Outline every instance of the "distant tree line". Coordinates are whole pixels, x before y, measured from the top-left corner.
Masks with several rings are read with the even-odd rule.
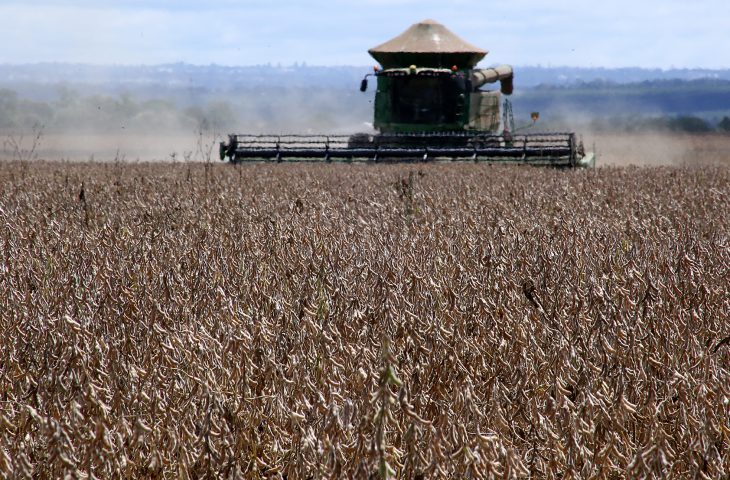
[[[585,117],[595,119],[609,119],[609,121],[602,120],[597,123],[606,128],[652,129],[688,131],[710,131],[716,129],[724,116],[730,115],[730,80],[699,80],[695,81],[663,80],[622,85],[606,82],[595,82],[563,87],[545,85],[530,89],[516,90],[514,103],[517,111],[538,111],[548,116]]]
[[[201,128],[222,133],[237,131],[282,133],[348,133],[356,131],[367,131],[372,120],[372,94],[325,88],[302,88],[256,87],[233,92],[214,92],[196,97],[192,102],[177,98],[139,99],[128,93],[113,95],[98,94],[82,95],[79,91],[66,87],[59,87],[54,98],[43,100],[24,98],[13,90],[0,88],[0,132],[27,131],[37,125],[42,125],[45,132],[144,132],[192,132]],[[717,106],[719,113],[705,114],[680,114],[660,111],[653,115],[647,113],[658,109],[653,107],[633,112],[624,104],[618,113],[615,105],[604,109],[595,108],[598,103],[616,103],[613,90],[603,91],[594,85],[575,90],[565,88],[535,89],[514,97],[515,112],[540,111],[543,115],[537,128],[575,130],[587,126],[596,131],[613,131],[626,132],[659,131],[697,133],[718,132],[730,134],[730,107]],[[589,90],[592,101],[582,103],[574,99],[586,100]],[[670,90],[677,85],[671,84],[665,88]]]
[[[200,126],[208,128],[221,128],[235,122],[235,117],[229,106],[223,102],[212,101],[203,105],[181,107],[171,101],[162,99],[157,100],[135,101],[128,93],[117,97],[97,95],[85,97],[70,89],[62,89],[55,101],[36,101],[20,98],[16,92],[8,89],[0,89],[0,130],[25,130],[35,125],[43,125],[46,131],[55,132],[76,131],[74,132],[97,131],[111,132],[127,130],[132,131],[148,131],[152,128],[160,130],[190,130]]]
[[[43,125],[46,132],[111,132],[120,131],[143,132],[188,132],[202,127],[222,133],[238,129],[279,132],[310,131],[316,133],[344,129],[363,129],[365,123],[372,119],[371,97],[357,92],[330,89],[272,88],[257,87],[232,93],[199,96],[187,103],[177,99],[162,98],[140,100],[127,93],[116,95],[84,95],[63,86],[53,100],[30,100],[9,89],[0,89],[0,131],[26,130],[35,125]]]
[[[594,131],[615,132],[646,132],[650,131],[684,133],[705,133],[716,132],[730,134],[730,117],[725,116],[715,124],[708,120],[695,116],[680,116],[674,117],[663,116],[659,117],[622,117],[596,118],[590,121],[590,126]]]

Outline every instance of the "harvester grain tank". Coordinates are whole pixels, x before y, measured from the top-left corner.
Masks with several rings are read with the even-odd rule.
[[[230,135],[227,143],[220,143],[221,158],[236,162],[251,160],[299,161],[397,161],[468,160],[498,163],[517,163],[577,167],[594,165],[594,155],[586,153],[574,133],[522,133],[515,128],[509,96],[513,93],[513,68],[507,65],[481,69],[475,67],[489,52],[470,44],[433,20],[427,20],[413,25],[399,36],[369,50],[370,55],[381,65],[363,79],[360,90],[367,91],[369,77],[374,76],[377,83],[373,126],[378,133],[360,133],[352,135]],[[499,82],[499,89],[485,89]]]

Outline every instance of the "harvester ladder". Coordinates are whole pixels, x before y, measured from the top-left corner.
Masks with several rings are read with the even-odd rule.
[[[515,128],[513,112],[512,104],[509,98],[505,98],[504,102],[503,111],[503,129],[509,133],[515,133]]]

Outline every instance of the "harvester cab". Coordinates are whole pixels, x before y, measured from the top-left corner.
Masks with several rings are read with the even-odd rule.
[[[384,133],[435,132],[446,132],[464,130],[487,131],[498,131],[500,124],[500,93],[508,95],[512,93],[512,69],[507,65],[486,70],[460,69],[455,64],[451,68],[431,67],[418,67],[413,63],[410,67],[399,67],[383,69],[374,68],[378,83],[375,99],[375,128]],[[484,91],[479,89],[483,84],[501,81],[500,91]],[[360,88],[367,87],[367,77]]]
[[[483,69],[476,68],[477,63],[489,53],[466,42],[435,21],[427,20],[413,25],[399,36],[368,51],[379,64],[361,82],[360,91],[367,91],[369,77],[375,77],[377,84],[373,125],[378,134],[360,133],[349,136],[335,135],[229,135],[229,143],[221,143],[221,159],[227,158],[233,162],[248,160],[300,161],[305,160],[387,161],[468,160],[502,163],[521,163],[575,167],[593,165],[594,155],[585,155],[582,145],[573,133],[542,133],[518,134],[524,127],[515,130],[511,104],[508,98],[513,92],[514,69],[507,65]],[[538,114],[533,111],[531,127],[537,120]],[[498,83],[500,88],[486,89]]]

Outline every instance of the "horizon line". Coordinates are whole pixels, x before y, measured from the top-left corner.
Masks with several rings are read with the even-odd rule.
[[[339,64],[324,65],[320,64],[310,64],[305,61],[288,64],[270,62],[254,64],[223,64],[214,62],[208,63],[195,63],[182,61],[158,63],[98,63],[63,61],[39,61],[22,63],[0,62],[0,67],[10,67],[49,66],[58,65],[109,68],[129,68],[152,67],[187,66],[200,68],[205,67],[236,68],[268,68],[279,69],[302,68],[355,68],[372,69],[373,65]],[[512,64],[511,66],[518,68],[563,69],[600,70],[638,70],[667,72],[681,70],[694,70],[714,72],[721,72],[730,71],[730,66],[724,67],[678,66],[674,65],[667,67],[628,66],[572,65],[547,65],[539,64]]]

